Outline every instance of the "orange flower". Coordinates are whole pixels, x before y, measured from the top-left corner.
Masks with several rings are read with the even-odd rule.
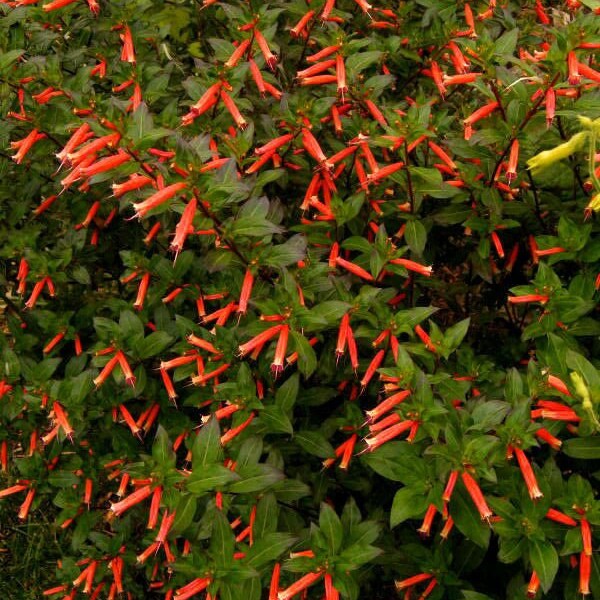
[[[129,509],[138,504],[147,498],[152,494],[152,489],[151,485],[144,485],[121,501],[110,505],[110,509],[116,516],[120,516]]]
[[[54,0],[49,3],[42,6],[42,9],[46,12],[48,12],[62,8],[76,1],[77,0]]]
[[[462,479],[465,486],[475,505],[478,510],[482,520],[489,520],[493,514],[487,504],[479,486],[474,478],[465,470],[462,474]]]
[[[123,34],[120,34],[120,38],[123,43],[121,55],[121,60],[126,62],[133,63],[137,62],[136,61],[133,40],[131,32],[129,26],[125,26],[125,30]]]
[[[290,329],[288,324],[286,324],[281,327],[273,361],[271,365],[271,371],[276,378],[283,370],[285,357],[287,349],[288,339]]]
[[[412,420],[406,420],[391,426],[372,437],[364,440],[367,445],[367,451],[372,452],[383,444],[397,437],[406,431],[410,430],[414,423]]]
[[[170,248],[171,251],[175,252],[175,259],[178,255],[181,250],[182,250],[188,235],[193,232],[193,221],[197,207],[197,200],[193,196],[186,206],[180,220],[176,226],[175,235],[171,243]]]
[[[539,488],[534,472],[528,459],[522,449],[518,447],[514,447],[514,452],[517,458],[518,463],[527,487],[530,498],[533,500],[543,497],[543,494]]]
[[[321,570],[316,572],[308,573],[302,577],[283,591],[278,592],[277,596],[277,600],[290,600],[295,596],[306,589],[311,586],[319,580],[323,574]]]
[[[367,271],[361,267],[338,256],[336,259],[336,264],[341,267],[347,270],[353,274],[367,281],[374,281],[373,276]]]
[[[247,122],[242,115],[236,105],[232,98],[223,90],[220,91],[220,96],[227,109],[235,122],[238,128],[242,130],[246,128]]]
[[[165,187],[147,198],[147,199],[139,203],[134,203],[133,207],[136,213],[135,216],[139,218],[143,217],[151,210],[163,204],[169,200],[179,192],[187,187],[186,182],[178,182]]]
[[[227,68],[232,68],[236,66],[250,45],[251,41],[250,39],[245,39],[239,44],[230,57],[224,64]]]
[[[20,164],[36,142],[46,137],[44,133],[39,133],[37,129],[33,129],[26,137],[21,140],[15,142],[11,142],[11,148],[17,150],[16,154],[11,157],[18,164]]]
[[[365,412],[368,418],[368,421],[373,422],[379,419],[383,415],[402,402],[411,394],[411,390],[403,390],[396,393],[379,403],[376,408]]]

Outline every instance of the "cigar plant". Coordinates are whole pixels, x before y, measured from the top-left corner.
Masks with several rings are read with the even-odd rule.
[[[597,496],[600,459],[600,226],[600,3],[596,0],[402,0],[0,0],[0,594],[11,599],[311,600],[369,599],[476,600],[600,597],[600,501]]]

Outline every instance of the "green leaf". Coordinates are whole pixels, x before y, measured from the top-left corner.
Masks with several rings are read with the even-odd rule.
[[[152,457],[157,463],[163,467],[174,466],[175,462],[175,453],[173,452],[171,442],[167,433],[163,426],[159,424],[156,434],[154,442],[152,446]]]
[[[411,333],[415,326],[428,318],[436,312],[437,312],[438,308],[431,306],[429,307],[418,307],[410,309],[398,311],[395,316],[394,319],[398,328],[402,331]]]
[[[591,460],[600,459],[600,436],[595,436],[591,437],[572,438],[564,441],[562,447],[562,451],[568,456],[579,459],[586,459]]]
[[[256,464],[238,468],[237,473],[239,476],[239,480],[229,486],[229,491],[233,493],[248,493],[261,491],[278,482],[285,478],[284,474],[278,469],[268,464]]]
[[[405,235],[405,239],[411,251],[418,255],[422,255],[427,241],[427,231],[421,222],[417,220],[411,220],[406,223]]]
[[[335,451],[331,445],[320,432],[303,430],[296,433],[293,439],[298,444],[308,453],[323,458],[331,458],[335,457]]]
[[[212,520],[212,529],[210,543],[210,553],[217,566],[227,566],[231,564],[235,543],[235,536],[225,514],[219,510],[214,510]]]
[[[299,387],[299,375],[294,372],[277,390],[275,396],[275,402],[281,409],[287,412],[292,409],[297,398]]]
[[[502,34],[496,41],[494,47],[494,54],[501,56],[512,56],[516,49],[519,34],[519,30],[516,28]]]
[[[282,532],[267,533],[264,537],[257,540],[249,549],[245,558],[245,562],[248,566],[259,568],[277,559],[289,548],[293,545],[297,538],[288,533]]]
[[[466,318],[448,328],[444,334],[443,344],[444,350],[444,354],[447,356],[458,348],[467,334],[470,324],[470,318]]]
[[[490,527],[486,523],[481,520],[480,516],[471,499],[462,489],[457,487],[454,491],[450,505],[450,512],[457,528],[460,532],[477,545],[485,549],[488,547],[491,533]]]
[[[529,539],[529,554],[532,566],[538,576],[543,591],[547,593],[551,587],[559,567],[559,561],[558,554],[552,543],[545,541],[540,541],[533,539]]]
[[[260,237],[283,232],[282,228],[267,220],[262,218],[252,217],[243,217],[233,222],[231,226],[231,232],[232,236],[237,236]]]
[[[266,253],[262,257],[261,261],[263,265],[279,268],[285,267],[304,259],[306,255],[307,242],[305,237],[301,235],[295,235],[282,244],[270,246]]]
[[[269,433],[282,433],[293,434],[293,427],[289,417],[281,406],[273,405],[265,408],[260,414],[261,421],[264,423],[267,428]]]
[[[422,490],[409,487],[404,487],[397,491],[394,497],[390,513],[390,527],[394,527],[411,518],[415,518],[421,515],[426,509],[428,505],[427,499]]]
[[[239,480],[241,476],[220,464],[210,464],[199,468],[195,467],[192,473],[187,480],[186,485],[189,492],[196,495],[200,495],[212,491],[217,491],[221,490],[231,483]]]
[[[211,464],[220,462],[223,457],[223,453],[220,438],[220,429],[218,420],[212,416],[205,425],[200,430],[194,441],[192,448],[192,462],[194,469],[202,467]]]
[[[143,339],[138,341],[135,345],[135,351],[141,360],[156,356],[161,353],[172,343],[173,339],[169,334],[163,331],[156,331]]]
[[[298,370],[307,378],[311,376],[317,367],[317,359],[315,351],[308,341],[301,333],[292,330],[292,338],[294,342],[296,350],[298,353]]]
[[[384,552],[381,549],[368,544],[357,543],[345,548],[339,555],[336,561],[336,566],[345,571],[351,571],[361,567],[362,565],[370,563]]]
[[[338,516],[332,507],[326,503],[322,503],[321,505],[319,517],[319,528],[324,535],[327,541],[329,553],[334,556],[339,550],[342,543],[343,531],[341,522]]]
[[[345,66],[349,73],[356,75],[370,65],[379,61],[383,53],[377,50],[370,51],[359,53],[353,53],[346,59]]]
[[[175,509],[176,515],[172,526],[170,530],[170,535],[175,537],[183,534],[192,523],[196,510],[198,502],[196,497],[190,493],[186,495],[182,495]]]
[[[3,72],[14,63],[25,53],[25,49],[14,49],[7,52],[2,52],[0,55],[0,72]]]

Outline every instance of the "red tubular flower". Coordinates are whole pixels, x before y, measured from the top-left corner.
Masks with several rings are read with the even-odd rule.
[[[18,517],[21,521],[27,519],[31,506],[35,497],[36,491],[34,488],[29,489],[25,499],[20,508],[18,513]]]
[[[240,357],[243,357],[252,352],[256,348],[263,345],[268,341],[278,335],[283,325],[275,325],[257,335],[249,341],[239,346],[238,351]]]
[[[152,495],[152,485],[144,485],[121,501],[110,505],[110,509],[116,516],[120,516],[130,508],[138,504]]]
[[[315,10],[309,10],[298,22],[294,27],[290,29],[290,33],[292,37],[298,37],[302,35],[305,31],[308,24],[315,14]]]
[[[397,437],[406,431],[410,430],[414,422],[410,420],[407,420],[391,426],[372,437],[364,440],[367,445],[367,451],[372,452],[383,444]]]
[[[429,335],[420,325],[416,325],[414,329],[415,332],[425,346],[428,351],[435,353],[436,349],[432,343]]]
[[[434,518],[437,512],[437,508],[434,504],[430,504],[427,509],[424,518],[423,522],[421,526],[417,531],[425,536],[429,536]]]
[[[339,594],[338,590],[334,587],[332,578],[330,574],[326,573],[324,577],[325,593],[325,600],[339,600]]]
[[[193,385],[205,385],[209,381],[216,378],[223,373],[230,367],[230,363],[225,363],[216,369],[208,373],[204,373],[196,377],[192,377],[191,380]]]
[[[247,310],[248,303],[250,298],[254,281],[254,276],[251,270],[248,268],[246,271],[242,285],[237,311],[241,315],[245,315]]]
[[[62,429],[64,433],[67,438],[72,439],[74,431],[69,422],[67,414],[59,402],[55,401],[53,404],[53,410],[55,419],[55,423]]]
[[[428,145],[431,150],[453,171],[458,170],[457,166],[447,153],[439,146],[432,141],[428,141]]]
[[[278,600],[277,597],[279,589],[280,572],[281,566],[279,562],[274,565],[273,572],[271,578],[269,590],[269,595],[268,600]]]
[[[236,124],[238,128],[242,130],[246,128],[247,122],[242,115],[236,105],[233,99],[222,89],[221,90],[220,95],[223,102]]]
[[[571,397],[571,394],[566,385],[559,377],[549,374],[547,380],[547,384],[559,392],[567,396]]]
[[[550,25],[551,21],[547,14],[544,6],[542,5],[541,0],[536,0],[535,9],[536,14],[539,21],[544,25]]]
[[[404,162],[396,162],[398,163],[389,164],[379,168],[377,172],[373,173],[369,173],[367,176],[367,181],[370,183],[376,183],[388,177],[404,167]]]
[[[402,258],[398,258],[390,260],[390,264],[393,264],[401,266],[409,270],[425,276],[429,278],[432,274],[433,266],[425,266],[411,260]]]
[[[443,79],[443,75],[441,70],[437,62],[434,60],[431,64],[431,75],[434,82],[439,92],[443,100],[447,91],[444,84]]]
[[[385,350],[380,350],[375,356],[372,360],[367,369],[363,377],[360,382],[361,386],[364,388],[368,385],[373,376],[382,363],[385,356]]]
[[[276,377],[283,371],[285,358],[287,347],[290,327],[286,324],[281,327],[273,361],[271,365],[271,372]]]
[[[514,452],[517,458],[518,463],[527,487],[530,498],[534,500],[543,497],[543,494],[539,488],[534,472],[528,459],[523,450],[518,447],[514,447]]]
[[[45,134],[39,133],[37,129],[33,129],[26,137],[21,140],[15,142],[11,142],[11,148],[17,150],[16,154],[11,157],[18,164],[20,164],[36,142],[46,137]]]
[[[121,60],[125,62],[134,63],[136,62],[133,40],[131,32],[129,26],[125,26],[124,34],[120,34],[120,38],[123,43],[121,55]]]
[[[556,99],[556,95],[553,87],[550,87],[546,92],[545,99],[546,123],[548,128],[552,125],[555,115]]]
[[[588,520],[582,517],[580,521],[581,532],[583,547],[583,553],[588,556],[592,556],[592,533],[590,525]]]
[[[336,75],[324,74],[326,75],[314,75],[306,77],[306,76],[301,79],[300,84],[305,86],[314,85],[326,85],[330,83],[337,83],[338,79]]]
[[[445,503],[450,502],[451,497],[458,478],[459,473],[458,470],[453,470],[450,474],[443,493],[442,499]]]
[[[248,49],[251,43],[251,39],[246,39],[241,42],[234,51],[229,58],[224,64],[226,67],[231,68],[235,67],[239,61]]]
[[[46,12],[48,12],[62,8],[76,1],[77,0],[54,0],[49,3],[42,6],[42,9]]]
[[[277,600],[290,600],[297,594],[307,589],[319,580],[323,575],[322,571],[316,571],[318,572],[308,573],[284,590],[277,593]]]
[[[136,310],[141,311],[143,308],[144,303],[149,285],[151,276],[150,273],[145,273],[142,277],[139,284],[137,296],[133,306]]]
[[[153,490],[147,525],[147,529],[155,529],[158,521],[158,517],[163,490],[161,486],[156,486]]]
[[[465,470],[462,474],[462,480],[477,509],[478,510],[482,520],[489,520],[493,514],[487,504],[479,486],[475,479]]]
[[[260,31],[256,28],[254,28],[254,37],[262,53],[266,63],[271,70],[274,71],[277,62],[277,58],[271,51],[266,40]]]
[[[504,251],[501,240],[500,239],[496,231],[493,231],[490,235],[492,241],[494,245],[496,252],[500,258],[504,258]]]
[[[220,441],[221,445],[225,445],[240,434],[241,432],[249,426],[255,417],[255,413],[251,413],[249,417],[245,421],[239,425],[230,429],[224,434],[221,436]]]
[[[336,264],[341,267],[347,270],[353,274],[367,281],[374,281],[373,276],[367,271],[361,267],[338,256],[336,259]]]
[[[410,390],[402,390],[384,400],[374,409],[365,412],[369,420],[367,421],[373,422],[379,419],[383,415],[402,402],[411,394]]]
[[[193,232],[193,222],[197,207],[197,200],[193,196],[186,206],[182,214],[181,218],[176,227],[175,235],[170,245],[170,250],[175,252],[176,258],[183,248],[186,239],[189,234]]]
[[[535,598],[539,590],[540,584],[540,580],[535,571],[533,571],[530,578],[527,589],[527,596],[530,598]]]
[[[332,165],[330,165],[318,142],[309,129],[305,128],[302,129],[302,144],[306,151],[321,165],[323,165],[327,168],[331,168]]]
[[[579,575],[579,592],[583,595],[587,595],[591,593],[590,591],[591,563],[591,556],[584,552],[580,552]]]
[[[115,155],[102,158],[88,166],[80,168],[79,171],[80,176],[85,177],[90,177],[100,173],[102,173],[117,167],[131,160],[133,156],[121,149]]]
[[[346,73],[345,68],[344,59],[342,55],[338,53],[336,57],[336,61],[335,63],[336,67],[337,87],[338,93],[342,98],[342,102],[344,95],[348,90],[346,82]]]
[[[118,362],[119,359],[116,353],[108,362],[104,367],[100,373],[93,381],[97,388],[104,383]]]
[[[43,353],[46,354],[50,353],[60,342],[64,337],[65,336],[65,332],[63,331],[58,333],[57,333],[43,349]]]
[[[450,533],[454,526],[454,522],[452,517],[448,515],[446,522],[444,526],[440,532],[440,536],[444,541],[448,538]]]
[[[433,574],[422,573],[417,575],[410,577],[401,581],[396,581],[395,584],[397,590],[399,591],[405,589],[410,588],[421,583],[429,580],[433,578]]]
[[[581,78],[578,67],[578,61],[576,55],[574,51],[570,51],[567,56],[568,74],[568,81],[570,85],[580,85]]]
[[[528,294],[526,295],[509,297],[508,302],[512,304],[523,303],[538,302],[544,304],[548,302],[549,298],[547,295],[535,294]]]
[[[512,183],[516,179],[517,173],[518,162],[519,152],[519,143],[516,138],[512,143],[509,156],[508,167],[506,173],[506,178],[509,183]]]
[[[211,582],[210,578],[205,577],[203,578],[196,578],[191,582],[180,588],[175,591],[174,600],[186,600],[204,590],[209,586]]]
[[[536,437],[548,444],[553,450],[559,451],[562,445],[562,441],[551,434],[548,430],[544,428],[539,428],[535,433]]]
[[[254,60],[251,57],[249,60],[249,65],[251,74],[254,80],[261,95],[264,96],[266,91],[266,88],[264,80],[260,71]]]
[[[167,186],[150,196],[145,200],[139,203],[134,203],[133,207],[136,213],[135,216],[139,218],[143,217],[151,210],[163,204],[175,196],[179,192],[186,188],[187,184],[184,182],[180,182]]]
[[[473,113],[462,121],[465,126],[465,139],[469,139],[470,135],[467,138],[467,129],[480,120],[484,119],[490,115],[499,107],[499,103],[496,101],[487,104],[473,112]]]

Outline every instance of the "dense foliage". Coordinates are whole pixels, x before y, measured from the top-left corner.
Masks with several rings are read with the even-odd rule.
[[[0,590],[6,598],[138,598],[250,600],[393,598],[463,599],[600,597],[598,466],[600,455],[600,324],[597,318],[600,262],[600,146],[600,1],[537,1],[374,0],[230,0],[2,0],[0,4],[0,325]]]

